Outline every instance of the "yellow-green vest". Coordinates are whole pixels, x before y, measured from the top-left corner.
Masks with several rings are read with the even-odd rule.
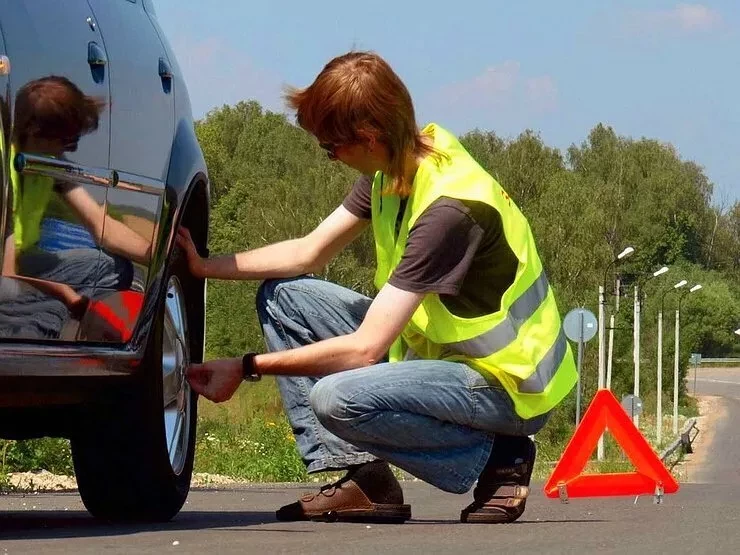
[[[409,231],[422,213],[440,196],[487,203],[500,213],[506,240],[519,261],[513,284],[503,293],[500,311],[474,318],[462,318],[449,312],[436,294],[427,294],[389,353],[391,362],[412,358],[439,359],[464,362],[485,376],[496,378],[511,396],[518,416],[529,418],[548,412],[568,394],[578,379],[572,352],[563,331],[558,307],[540,260],[528,222],[497,181],[478,165],[454,136],[436,124],[430,124],[421,132],[434,138],[434,148],[445,156],[439,157],[427,156],[418,168],[396,238],[396,222],[400,205],[400,197],[381,191],[388,180],[381,172],[375,174],[372,190],[372,222],[377,254],[376,288],[382,288],[402,258]]]
[[[54,185],[54,179],[46,176],[30,175],[21,177],[15,169],[15,147],[11,144],[9,171],[12,190],[13,204],[13,229],[15,246],[18,251],[25,251],[37,243],[40,238],[42,220],[53,193]]]

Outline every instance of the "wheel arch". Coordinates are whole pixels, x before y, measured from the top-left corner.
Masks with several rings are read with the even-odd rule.
[[[204,158],[191,120],[183,118],[179,121],[176,128],[162,203],[160,221],[156,235],[151,270],[151,281],[144,307],[140,316],[138,328],[130,343],[131,348],[142,353],[151,332],[151,324],[157,309],[158,301],[165,292],[167,269],[176,248],[176,231],[181,226],[186,226],[190,231],[199,253],[203,256],[208,256],[208,240],[210,216],[210,186]],[[191,353],[193,361],[201,361],[204,354],[205,342],[205,280],[198,280],[200,284],[199,291],[188,291],[188,295],[197,295],[203,298],[203,303],[198,303],[200,313],[189,316],[191,327]]]

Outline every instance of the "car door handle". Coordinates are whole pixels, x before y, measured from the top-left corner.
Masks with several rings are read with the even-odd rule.
[[[164,79],[173,79],[173,73],[170,65],[168,61],[163,58],[159,58],[159,76]]]
[[[30,154],[20,152],[13,159],[14,168],[20,175],[38,175],[68,182],[71,181],[83,184],[96,185],[104,187],[116,187],[119,181],[118,171],[78,165],[65,160]]]
[[[91,67],[96,67],[105,66],[107,63],[107,57],[104,49],[94,42],[90,42],[88,46],[88,62]]]

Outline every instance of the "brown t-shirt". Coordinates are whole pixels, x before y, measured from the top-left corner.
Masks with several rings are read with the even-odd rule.
[[[389,283],[402,290],[417,293],[437,293],[448,310],[457,316],[469,318],[499,311],[502,294],[513,283],[518,263],[505,238],[500,213],[486,203],[442,197],[431,204],[417,220],[410,231],[403,257],[389,279]],[[359,218],[371,219],[372,178],[364,176],[357,180],[343,202],[344,207]]]

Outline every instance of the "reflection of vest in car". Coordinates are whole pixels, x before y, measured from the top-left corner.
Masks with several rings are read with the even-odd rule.
[[[69,221],[64,217],[51,217],[47,212],[55,190],[55,179],[50,177],[31,174],[21,176],[15,168],[16,146],[11,145],[10,181],[12,186],[13,207],[13,228],[16,250],[20,253],[26,252],[33,247],[50,252],[78,248],[98,248],[95,240],[85,226]]]
[[[41,225],[44,214],[51,198],[54,187],[54,179],[50,177],[34,175],[20,176],[15,167],[15,146],[11,144],[10,161],[10,179],[12,188],[13,208],[13,230],[16,249],[22,252],[37,244],[41,235]]]
[[[430,124],[422,132],[434,137],[434,147],[446,156],[438,162],[429,156],[420,164],[396,238],[396,224],[400,203],[399,196],[382,194],[383,173],[375,174],[372,191],[372,219],[378,267],[375,276],[375,285],[379,289],[385,284],[403,256],[409,231],[422,213],[437,199],[443,196],[486,203],[500,213],[506,240],[519,261],[514,282],[503,294],[499,311],[479,317],[463,318],[449,312],[436,294],[427,294],[398,339],[392,345],[389,355],[391,362],[412,358],[439,359],[464,362],[485,376],[491,376],[501,383],[513,400],[516,411],[522,418],[531,418],[551,410],[569,393],[577,379],[572,352],[563,332],[558,307],[539,258],[528,222],[499,184],[475,162],[454,136],[435,124]]]

